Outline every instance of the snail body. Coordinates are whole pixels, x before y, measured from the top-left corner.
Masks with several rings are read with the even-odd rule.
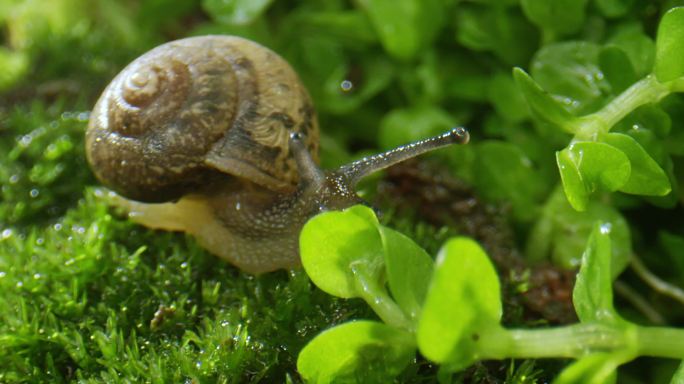
[[[231,36],[200,36],[171,42],[153,49],[132,62],[109,84],[96,104],[86,134],[86,154],[94,173],[103,184],[117,193],[114,202],[129,212],[130,219],[151,228],[181,231],[192,234],[204,248],[248,272],[257,273],[298,266],[298,233],[308,219],[324,210],[342,209],[361,202],[354,190],[356,183],[366,175],[406,159],[449,144],[467,142],[469,134],[461,127],[447,133],[357,161],[325,173],[318,166],[318,125],[311,99],[292,68],[274,52],[249,40]]]

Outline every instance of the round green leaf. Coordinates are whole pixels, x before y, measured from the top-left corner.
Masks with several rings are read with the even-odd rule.
[[[572,159],[568,150],[566,149],[562,151],[556,152],[556,159],[564,191],[567,199],[573,208],[579,211],[584,211],[588,202],[589,194],[585,185],[581,174],[578,167]]]
[[[674,384],[680,384],[684,383],[684,362],[681,362],[679,366],[672,378],[671,382],[669,383]]]
[[[655,58],[655,54],[656,50],[654,41],[648,35],[644,33],[640,23],[629,24],[617,29],[607,42],[607,46],[612,47],[617,47],[623,51],[629,58],[630,62],[634,69],[635,73],[638,77],[643,77],[652,71]]]
[[[222,23],[238,25],[248,24],[252,22],[257,18],[269,7],[273,0],[203,0],[202,4],[205,10],[217,20]]]
[[[596,221],[609,223],[611,228],[611,244],[612,258],[611,269],[613,279],[622,272],[629,263],[632,252],[630,230],[626,220],[615,208],[597,201],[588,201],[585,211],[579,212],[571,206],[559,188],[552,194],[543,210],[544,214],[535,225],[527,241],[526,255],[530,260],[539,261],[550,259],[556,264],[568,269],[578,268],[588,239]]]
[[[527,18],[537,25],[542,29],[547,30],[555,34],[566,34],[576,32],[583,24],[585,17],[585,8],[588,0],[556,0],[552,1],[542,0],[522,0],[521,3],[522,8]]]
[[[515,81],[525,98],[533,114],[541,120],[561,128],[570,133],[574,133],[573,125],[575,118],[547,92],[538,84],[525,72],[519,68],[513,68],[513,74]]]
[[[594,43],[583,41],[578,42],[572,41],[548,44],[542,47],[536,54],[532,62],[530,71],[531,75],[542,88],[554,96],[570,112],[577,115],[593,112],[602,105],[610,93],[610,87],[598,64],[598,58],[601,47]]]
[[[474,181],[477,188],[483,197],[493,201],[506,202],[511,204],[515,214],[520,220],[529,220],[536,214],[539,203],[547,191],[547,182],[535,168],[530,160],[516,145],[501,141],[487,141],[479,143],[476,147],[476,152]]]
[[[615,191],[622,187],[629,180],[631,169],[628,157],[620,150],[610,145],[597,142],[574,142],[568,147],[557,153],[557,160],[564,188],[571,204],[578,210],[583,210],[586,203],[586,196],[598,190]]]
[[[627,193],[643,195],[662,196],[668,194],[671,190],[669,179],[666,173],[638,142],[631,137],[627,135],[619,133],[608,133],[600,137],[600,140],[619,149],[625,153],[630,160],[631,170],[629,180],[618,190]]]
[[[607,384],[616,383],[617,374],[616,370],[619,365],[634,358],[634,354],[620,351],[609,353],[605,352],[593,353],[581,358],[564,369],[558,377],[554,380],[553,384]]]
[[[370,19],[376,30],[382,44],[387,52],[398,59],[410,59],[429,43],[443,25],[444,18],[443,6],[439,0],[361,0],[359,3]]]
[[[490,79],[488,90],[489,99],[499,114],[506,119],[513,122],[519,122],[529,117],[529,113],[526,104],[526,97],[509,73],[499,72]],[[514,71],[518,70],[523,71],[516,67]]]
[[[604,15],[609,18],[613,18],[620,17],[627,13],[633,5],[634,0],[596,0],[595,3],[600,12]]]
[[[297,368],[302,377],[308,382],[314,383],[349,382],[389,382],[407,366],[415,356],[415,347],[413,335],[403,331],[378,322],[368,321],[355,321],[340,325],[325,331],[317,336],[301,350],[297,362]]]
[[[387,278],[392,296],[410,320],[416,322],[422,307],[433,271],[433,261],[426,251],[405,235],[386,227],[380,226],[380,232],[384,249]]]
[[[682,60],[682,52],[684,52],[684,7],[676,7],[669,10],[662,18],[658,28],[656,43],[656,56],[654,73],[659,81],[664,82],[673,80],[678,78],[684,76],[684,60]]]
[[[518,12],[498,6],[485,6],[478,4],[470,4],[466,3],[460,5],[454,20],[457,33],[457,40],[465,46],[477,51],[490,51],[508,65],[526,65],[537,47],[538,39],[538,33],[532,25]]]
[[[380,271],[383,264],[383,252],[381,239],[377,229],[378,222],[374,213],[369,207],[358,205],[343,211],[336,211],[326,212],[316,216],[306,223],[300,235],[300,251],[303,267],[313,282],[322,290],[332,295],[345,298],[357,297],[356,286],[351,267],[352,263],[364,263],[376,272]]]
[[[614,93],[621,93],[639,79],[638,78],[627,54],[620,48],[616,46],[607,46],[602,49],[599,55],[599,62],[601,70],[608,81],[611,85]]]
[[[422,355],[435,362],[458,366],[462,366],[475,359],[475,344],[479,333],[498,325],[502,311],[499,279],[494,267],[484,250],[473,240],[466,238],[455,238],[448,241],[439,252],[432,281],[430,285],[417,331],[418,345]]]
[[[619,318],[613,306],[611,262],[612,256],[610,233],[612,229],[610,223],[597,222],[589,237],[585,250],[582,257],[582,261],[573,292],[573,303],[579,319],[583,322],[590,322],[595,321],[612,323]]]

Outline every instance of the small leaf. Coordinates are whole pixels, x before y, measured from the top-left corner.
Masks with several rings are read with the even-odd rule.
[[[638,78],[628,56],[623,50],[616,46],[606,46],[601,51],[599,55],[599,63],[601,70],[606,78],[611,85],[614,93],[618,94],[625,90],[639,79]]]
[[[613,305],[611,263],[612,254],[610,233],[612,227],[607,223],[597,222],[590,236],[582,258],[582,262],[573,291],[573,303],[579,318],[581,322],[604,322],[613,323],[621,319],[615,311]]]
[[[569,204],[560,187],[551,196],[543,209],[543,215],[537,222],[531,232],[527,242],[526,256],[531,260],[537,262],[550,259],[553,263],[567,269],[574,269],[580,267],[582,255],[586,248],[587,242],[596,222],[610,223],[611,229],[611,241],[612,257],[611,270],[613,279],[627,267],[632,253],[630,230],[626,220],[617,209],[611,206],[598,201],[590,201],[583,212],[577,211]]]
[[[314,217],[306,223],[300,235],[300,250],[303,267],[313,282],[322,290],[332,295],[345,298],[358,297],[355,280],[351,267],[353,263],[362,263],[372,270],[370,274],[381,273],[383,252],[381,239],[377,229],[378,222],[372,210],[367,207],[358,205],[341,212],[337,211],[326,212]]]
[[[520,13],[509,8],[500,6],[491,6],[468,3],[461,3],[454,18],[457,35],[457,40],[466,47],[476,51],[490,51],[505,63],[511,65],[526,65],[536,49],[539,39],[538,32]]]
[[[500,115],[511,122],[519,122],[530,116],[526,105],[526,100],[520,88],[516,84],[509,73],[499,72],[490,79],[488,90],[489,100]]]
[[[419,51],[430,43],[444,23],[445,15],[441,1],[437,0],[360,0],[359,3],[370,19],[376,30],[382,44],[387,52],[399,59],[409,59],[414,57]]]
[[[256,19],[269,7],[273,0],[203,0],[202,5],[205,10],[218,21],[222,23],[236,25],[242,25],[251,23]]]
[[[379,227],[385,253],[385,262],[387,273],[387,278],[391,294],[407,316],[415,323],[421,311],[433,270],[433,261],[427,252],[405,235],[386,227]]]
[[[542,120],[557,126],[568,132],[573,133],[574,129],[572,126],[575,118],[557,102],[552,98],[550,94],[542,89],[526,72],[519,68],[513,68],[513,75],[516,83],[522,92],[529,105],[532,112],[536,116]]]
[[[512,143],[491,140],[479,143],[476,147],[475,167],[478,171],[474,175],[474,181],[477,188],[483,196],[489,200],[510,203],[517,218],[524,220],[530,220],[536,215],[539,203],[547,192],[547,180],[543,178],[523,151]]]
[[[568,147],[557,153],[557,161],[566,195],[574,208],[581,211],[585,209],[588,199],[588,195],[598,190],[615,191],[622,187],[629,180],[631,169],[628,157],[620,150],[607,144],[595,142],[574,142]]]
[[[551,31],[558,34],[567,34],[575,32],[582,26],[585,18],[585,8],[588,0],[557,0],[553,1],[541,0],[522,0],[521,4],[523,11],[528,18],[542,29]]]
[[[596,0],[595,3],[600,12],[608,18],[614,18],[621,17],[629,11],[633,4],[635,0]]]
[[[654,41],[648,35],[644,33],[640,23],[629,24],[617,29],[607,42],[607,47],[618,47],[628,56],[636,74],[640,78],[652,72],[654,63],[656,50]]]
[[[609,96],[611,96],[610,87],[599,67],[599,54],[602,47],[597,44],[585,41],[567,41],[544,45],[535,55],[530,66],[530,74],[540,86],[557,100],[571,113],[578,116],[593,112],[603,106]]]
[[[676,7],[669,10],[662,18],[658,28],[656,43],[656,56],[654,72],[658,80],[662,82],[670,81],[678,78],[684,76],[684,61],[681,56],[684,51],[684,7]]]
[[[672,378],[670,382],[670,384],[684,384],[684,360],[679,366]]]
[[[638,142],[631,137],[627,135],[619,133],[608,133],[600,137],[601,141],[619,149],[625,153],[630,160],[631,170],[629,180],[619,190],[626,193],[656,196],[663,196],[669,193],[671,190],[669,179],[666,173],[658,164],[644,149]]]
[[[365,382],[389,382],[407,366],[415,356],[415,347],[413,335],[378,322],[368,321],[355,321],[340,325],[325,331],[318,335],[301,350],[297,362],[297,368],[302,377],[308,382],[317,383],[348,382],[356,382],[361,379]]]
[[[432,281],[430,285],[418,326],[417,334],[419,349],[424,356],[437,363],[447,363],[451,366],[462,367],[472,362],[476,357],[476,344],[479,334],[498,326],[502,312],[502,308],[499,279],[493,266],[484,250],[473,240],[466,238],[455,238],[448,241],[439,252]]]
[[[594,353],[581,358],[564,369],[558,377],[554,380],[553,384],[612,384],[616,383],[617,375],[616,369],[621,364],[634,358],[632,353],[618,352],[612,353]]]

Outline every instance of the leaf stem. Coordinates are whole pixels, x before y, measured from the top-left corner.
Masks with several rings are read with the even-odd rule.
[[[357,293],[373,310],[385,324],[413,332],[415,328],[399,307],[388,294],[384,287],[377,283],[377,280],[369,272],[369,267],[365,264],[359,263],[355,263],[351,265],[352,272],[355,278],[355,284],[357,289]]]
[[[525,329],[515,329],[509,330],[501,329],[502,332],[495,332],[483,334],[478,344],[481,358],[492,358],[496,359],[509,358],[579,357],[591,352],[601,350],[612,350],[626,347],[625,330],[612,325],[589,323],[582,323],[561,327],[529,330]]]
[[[479,335],[477,347],[479,359],[530,358],[549,358],[554,357],[579,358],[591,353],[623,350],[633,352],[635,356],[644,355],[680,359],[684,358],[684,329],[680,329],[664,327],[646,327],[623,324],[580,323],[567,326],[543,329],[513,329],[495,328]]]
[[[643,355],[679,359],[684,359],[684,329],[680,329],[664,327],[637,327],[637,342],[639,354]]]
[[[590,139],[594,137],[599,133],[606,133],[623,118],[637,108],[645,104],[654,103],[659,101],[664,97],[671,93],[672,87],[667,83],[661,83],[651,74],[638,81],[619,95],[606,105],[599,111],[583,117],[579,119],[579,126],[576,131],[578,137],[585,139]]]
[[[668,296],[682,304],[684,304],[684,290],[661,279],[650,271],[646,267],[637,255],[633,253],[630,265],[634,272],[647,284],[658,293]]]

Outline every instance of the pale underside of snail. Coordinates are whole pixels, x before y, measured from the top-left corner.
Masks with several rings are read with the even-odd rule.
[[[95,106],[86,135],[86,154],[96,177],[118,194],[114,203],[124,208],[132,220],[151,228],[185,232],[193,235],[204,248],[248,272],[260,273],[299,265],[298,246],[299,231],[308,219],[322,211],[345,208],[361,202],[354,191],[355,184],[366,175],[422,153],[454,143],[468,142],[466,129],[456,128],[444,134],[404,146],[325,172],[318,168],[318,125],[311,99],[293,69],[276,53],[251,41],[231,36],[199,36],[167,43],[151,50],[128,65],[107,87]]]

